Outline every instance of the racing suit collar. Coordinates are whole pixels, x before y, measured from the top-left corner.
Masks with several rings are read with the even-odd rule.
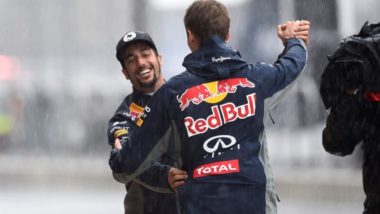
[[[241,57],[239,52],[231,48],[224,40],[217,36],[213,36],[204,43],[200,48],[200,49],[186,56],[184,60],[182,65],[187,69],[187,71],[196,75],[204,77],[211,79],[228,78],[233,72],[240,70],[245,66],[247,66],[247,63]]]
[[[134,88],[133,87],[133,91],[131,95],[132,101],[141,106],[145,106],[147,102],[148,102],[152,95],[151,94],[147,94]]]

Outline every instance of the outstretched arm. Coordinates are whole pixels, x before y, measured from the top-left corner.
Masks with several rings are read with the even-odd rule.
[[[297,22],[297,21],[293,23],[289,22],[282,24],[277,27],[277,33],[279,38],[280,38],[284,45],[287,45],[287,40],[293,37],[289,36],[294,35],[296,39],[300,39],[301,40],[306,44],[308,44],[309,40],[309,38],[310,22],[306,20],[302,20]],[[288,85],[283,89],[277,92],[272,96],[264,101],[267,103],[265,105],[269,111],[275,108],[280,101],[286,96],[293,87],[295,81],[292,81],[294,82]],[[288,25],[288,24],[293,25],[292,30]],[[287,33],[283,32],[287,30]],[[299,23],[298,27],[296,24]],[[265,121],[268,119],[266,117]]]

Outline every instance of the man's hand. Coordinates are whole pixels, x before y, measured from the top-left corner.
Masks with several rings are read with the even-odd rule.
[[[116,138],[114,144],[114,148],[120,150],[122,149],[122,145],[119,138]]]
[[[277,34],[284,44],[286,40],[290,38],[297,38],[301,39],[307,44],[309,40],[309,38],[310,22],[306,20],[301,20],[303,21],[289,21],[286,23],[282,24],[277,27]]]
[[[309,40],[309,34],[310,26],[310,22],[306,20],[301,20],[298,29],[297,28],[295,32],[296,34],[296,38],[301,39],[306,43],[304,44],[308,44]]]
[[[188,178],[187,172],[176,168],[171,168],[168,172],[168,182],[171,188],[176,192],[178,187],[183,185],[185,182],[184,180]]]

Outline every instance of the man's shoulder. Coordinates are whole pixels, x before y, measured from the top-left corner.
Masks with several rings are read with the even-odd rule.
[[[117,109],[118,112],[119,110],[127,108],[128,109],[132,99],[131,100],[132,94],[131,92],[130,94],[126,95],[122,101]]]
[[[171,88],[185,88],[189,86],[190,85],[194,84],[194,82],[197,82],[202,78],[188,71],[184,71],[179,74],[176,75],[171,78],[165,83],[166,87]]]
[[[170,78],[166,83],[168,85],[173,85],[180,84],[180,82],[190,78],[189,73],[190,72],[184,71]]]
[[[178,90],[182,88],[186,88],[193,80],[194,78],[192,74],[186,71],[183,72],[170,78],[161,88],[163,88],[163,90]]]

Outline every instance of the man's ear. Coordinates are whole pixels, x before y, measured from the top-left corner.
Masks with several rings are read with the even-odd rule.
[[[193,51],[197,50],[198,49],[200,44],[199,43],[199,39],[190,31],[192,30],[186,29],[188,44],[189,48]]]
[[[160,67],[161,66],[163,65],[163,59],[162,55],[158,54],[157,57]]]
[[[198,40],[196,36],[188,29],[187,32],[188,40],[193,43],[196,44],[198,43]]]
[[[229,30],[226,36],[225,42],[226,40],[226,42],[230,40],[231,34]]]
[[[123,67],[122,72],[127,80],[131,79],[129,77],[128,71],[127,73],[126,68],[125,70]]]

